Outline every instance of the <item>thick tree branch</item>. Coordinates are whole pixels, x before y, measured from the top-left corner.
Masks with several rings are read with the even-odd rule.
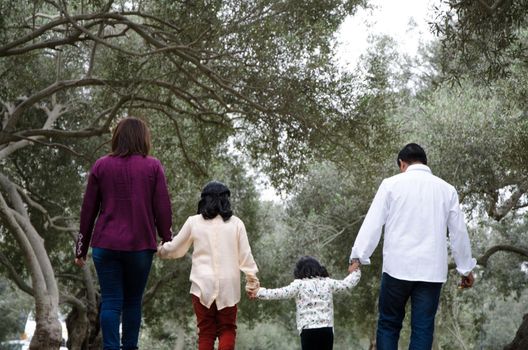
[[[83,301],[77,298],[72,295],[61,292],[59,296],[59,303],[62,304],[68,304],[74,307],[83,312],[87,312],[87,308]]]
[[[51,21],[41,26],[37,29],[6,45],[0,48],[0,57],[13,55],[13,48],[33,41],[39,37],[45,34],[49,31],[69,23],[70,22],[67,18],[61,17],[57,17],[57,19]],[[126,17],[120,15],[109,13],[92,13],[90,14],[85,14],[73,16],[70,18],[75,21],[94,21],[85,25],[84,28],[90,28],[101,23],[101,21],[112,19],[119,20],[126,19]],[[52,45],[56,42],[53,40],[45,40],[26,47],[24,52],[28,52],[39,48],[48,47],[60,46],[60,44]],[[83,32],[76,30],[74,32],[77,39]],[[57,41],[66,40],[66,44],[71,44],[67,38],[57,40]]]
[[[477,259],[477,263],[480,265],[485,267],[487,265],[488,261],[492,255],[498,252],[502,251],[515,253],[525,257],[526,258],[528,258],[528,249],[520,247],[508,245],[497,245],[488,249],[482,256]]]
[[[524,194],[528,192],[528,183],[520,183],[517,188],[504,203],[500,206],[496,205],[499,196],[495,193],[492,197],[490,202],[490,206],[488,211],[488,215],[497,221],[499,221],[505,217],[508,213],[516,207],[520,199]]]
[[[505,252],[509,252],[518,254],[528,259],[528,249],[526,248],[509,245],[497,245],[490,248],[481,256],[477,260],[477,264],[486,267],[491,256],[498,252],[504,251]],[[453,263],[449,264],[449,269],[453,269],[457,266]]]
[[[45,280],[39,265],[38,260],[34,251],[32,248],[31,244],[23,231],[11,214],[11,209],[8,205],[1,191],[0,192],[0,220],[13,234],[21,249],[27,262],[28,267],[32,280],[32,284],[34,288],[35,296],[39,298],[45,298],[47,289]]]
[[[90,157],[85,155],[77,152],[71,148],[63,144],[57,143],[49,143],[41,141],[36,137],[31,137],[17,136],[17,138],[28,141],[28,143],[24,143],[21,147],[17,148],[18,149],[33,143],[44,146],[54,148],[61,149],[66,151],[72,154],[77,157],[84,159],[90,163],[94,161],[95,160]],[[3,157],[0,156],[0,158],[5,158]]]

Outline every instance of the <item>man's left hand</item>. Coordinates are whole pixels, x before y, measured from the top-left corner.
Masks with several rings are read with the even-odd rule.
[[[474,282],[474,277],[472,272],[471,272],[467,275],[469,276],[462,276],[460,286],[460,288],[470,288],[473,286]]]

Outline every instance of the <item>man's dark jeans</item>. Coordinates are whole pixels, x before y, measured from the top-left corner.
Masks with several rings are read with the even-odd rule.
[[[377,350],[397,350],[400,332],[405,314],[405,307],[409,297],[411,300],[411,339],[409,347],[410,350],[430,350],[432,346],[434,329],[434,321],[439,301],[442,283],[400,280],[392,277],[386,273],[383,273],[379,298],[379,315],[377,331]]]
[[[137,349],[138,338],[141,321],[141,307],[143,294],[151,267],[154,251],[150,250],[137,251],[133,252],[111,250],[100,248],[92,248],[92,255],[98,276],[101,289],[101,303],[100,320],[103,339],[103,350],[120,350],[119,327],[122,320],[122,349]]]

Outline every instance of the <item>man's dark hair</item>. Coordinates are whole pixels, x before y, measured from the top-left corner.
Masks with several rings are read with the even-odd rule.
[[[316,259],[310,256],[303,256],[298,261],[294,270],[294,277],[297,279],[311,278],[318,277],[330,277],[325,267],[320,264]]]
[[[202,215],[204,219],[212,219],[219,215],[227,222],[233,214],[230,203],[230,191],[227,186],[220,182],[216,181],[211,181],[202,189],[201,198],[198,204],[198,209],[197,213]]]
[[[400,166],[400,161],[404,161],[410,164],[414,163],[419,162],[427,166],[427,157],[425,152],[421,146],[415,143],[408,143],[399,153],[397,159],[397,165]]]

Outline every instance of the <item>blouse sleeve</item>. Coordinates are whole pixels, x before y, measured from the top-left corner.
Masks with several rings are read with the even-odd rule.
[[[288,299],[297,296],[299,289],[299,285],[298,280],[295,280],[287,286],[280,288],[274,289],[260,288],[257,293],[257,298],[265,300],[269,300]]]
[[[329,279],[329,281],[331,288],[333,292],[339,292],[344,291],[348,289],[350,289],[356,286],[360,280],[361,274],[360,270],[356,270],[348,275],[345,279],[341,280]]]
[[[155,219],[155,223],[158,234],[164,242],[170,241],[172,236],[171,228],[172,224],[172,213],[171,204],[166,181],[163,168],[160,161],[156,169],[155,188],[153,198],[153,208]]]
[[[87,254],[95,222],[100,210],[101,202],[101,196],[97,174],[97,163],[96,161],[90,172],[87,185],[82,204],[80,216],[80,226],[76,244],[76,258],[84,258]]]
[[[258,271],[258,268],[253,258],[247,234],[244,223],[240,221],[238,229],[238,235],[239,243],[238,241],[239,266],[240,270],[246,274],[246,275],[255,276]]]
[[[178,234],[169,242],[164,243],[158,250],[158,255],[162,258],[170,258],[174,259],[179,258],[185,255],[191,246],[193,241],[191,233],[192,231],[191,216],[186,221]]]

